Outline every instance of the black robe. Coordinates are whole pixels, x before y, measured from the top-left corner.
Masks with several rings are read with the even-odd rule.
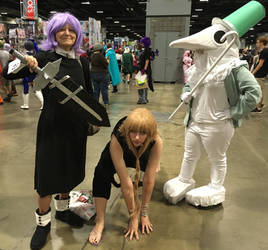
[[[44,106],[39,119],[37,130],[36,155],[35,166],[35,172],[34,187],[41,197],[57,193],[66,193],[70,191],[76,186],[82,182],[85,176],[86,147],[87,141],[87,132],[88,126],[81,122],[76,114],[72,112],[63,105],[59,104],[56,100],[50,89],[47,87],[42,90],[44,98]],[[56,60],[62,57],[62,60],[59,71],[55,78],[59,79],[68,74],[77,85],[82,85],[88,92],[92,93],[92,87],[90,79],[89,65],[85,58],[80,57],[80,61],[62,56],[53,52],[40,52],[36,57],[40,68],[45,66],[47,62]],[[15,74],[5,75],[10,79],[20,78],[30,74],[28,67]]]

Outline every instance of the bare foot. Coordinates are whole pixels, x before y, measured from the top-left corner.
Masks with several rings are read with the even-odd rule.
[[[96,246],[99,245],[100,242],[102,237],[102,233],[104,226],[103,224],[96,224],[95,226],[90,233],[89,238],[89,243]]]

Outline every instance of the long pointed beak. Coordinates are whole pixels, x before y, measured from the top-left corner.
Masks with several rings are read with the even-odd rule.
[[[207,50],[212,49],[216,49],[217,47],[217,45],[215,41],[214,40],[213,36],[215,32],[215,27],[211,26],[197,33],[187,37],[176,40],[170,43],[169,46],[172,48],[181,48],[193,50],[203,49]]]

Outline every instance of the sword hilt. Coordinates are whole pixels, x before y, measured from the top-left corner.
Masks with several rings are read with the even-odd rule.
[[[9,52],[10,54],[15,56],[16,58],[20,59],[22,63],[27,64],[27,60],[26,60],[25,56],[16,50],[14,49],[10,49]]]
[[[10,54],[15,56],[16,58],[20,59],[20,60],[23,64],[27,64],[27,61],[25,56],[18,51],[14,49],[10,49],[9,52]],[[37,74],[38,73],[42,72],[41,68],[38,67],[34,70]]]

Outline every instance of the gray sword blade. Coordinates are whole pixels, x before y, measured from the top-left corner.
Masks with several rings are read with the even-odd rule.
[[[48,62],[42,69],[38,70],[38,72],[36,78],[34,79],[34,83],[33,90],[36,91],[40,90],[46,87],[49,82],[55,77],[59,70],[59,68],[62,60],[61,58],[53,62]]]
[[[108,116],[104,107],[98,102],[94,100],[96,99],[94,99],[90,101],[94,101],[95,105],[94,105],[96,110],[96,104],[97,106],[98,111],[99,109],[100,114],[99,114],[86,103],[76,95],[76,94],[80,92],[84,88],[81,86],[77,87],[76,91],[72,92],[61,83],[70,78],[67,74],[66,76],[59,80],[53,79],[51,81],[52,84],[48,87],[51,89],[55,88],[55,87],[62,91],[66,96],[66,98],[59,103],[64,104],[67,102],[72,99],[75,102],[94,117],[95,118],[90,121],[89,121],[91,124],[101,126],[110,126],[110,124]],[[100,112],[100,109],[104,111]],[[96,121],[95,119],[97,119],[97,124]]]

